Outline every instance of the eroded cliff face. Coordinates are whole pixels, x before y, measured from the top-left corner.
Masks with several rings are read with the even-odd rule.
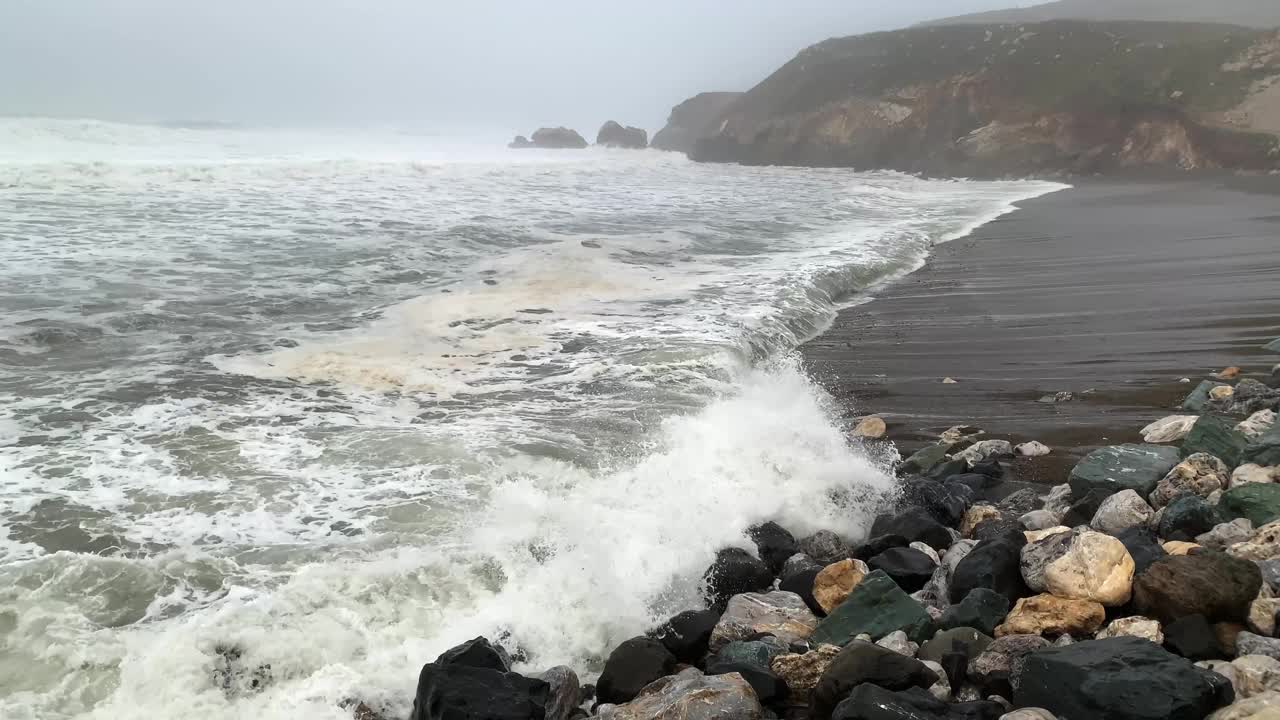
[[[730,105],[744,94],[739,92],[709,92],[700,94],[681,103],[672,109],[666,126],[654,136],[651,146],[657,149],[690,153],[697,139],[719,131],[718,122]]]
[[[1270,170],[1280,168],[1280,34],[1225,26],[1149,23],[1091,23],[1059,21],[1034,25],[921,28],[827,41],[807,50],[730,106],[695,144],[690,156],[707,161],[892,169],[929,174],[976,176],[1112,172],[1133,168]]]

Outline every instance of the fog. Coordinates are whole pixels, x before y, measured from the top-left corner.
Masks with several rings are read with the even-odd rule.
[[[825,38],[896,27],[940,16],[1026,4],[1011,0],[701,0],[651,0],[645,3],[603,0],[1,0],[0,5],[0,114],[54,115],[140,121],[200,121],[324,125],[383,125],[443,132],[530,130],[542,124],[571,124],[588,134],[609,118],[657,130],[672,105],[702,90],[746,90],[804,47]]]

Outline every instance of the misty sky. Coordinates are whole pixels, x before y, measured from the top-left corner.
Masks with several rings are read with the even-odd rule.
[[[933,17],[1030,3],[1015,0],[646,0],[35,0],[0,0],[0,114],[83,116],[139,121],[196,120],[286,124],[385,125],[443,131],[528,131],[539,125],[571,124],[590,135],[607,118],[658,130],[671,106],[698,91],[747,89],[804,47],[825,38],[896,27]]]

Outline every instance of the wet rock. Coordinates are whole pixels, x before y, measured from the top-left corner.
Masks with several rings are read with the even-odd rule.
[[[936,567],[935,563],[928,555],[909,547],[904,548],[892,548],[871,558],[866,564],[870,569],[884,572],[904,591],[910,593],[922,589],[929,581]]]
[[[1183,410],[1193,413],[1200,413],[1204,412],[1208,405],[1210,400],[1210,392],[1216,388],[1227,387],[1225,383],[1208,380],[1205,380],[1198,384],[1196,388],[1191,392],[1183,402],[1181,406]]]
[[[644,149],[648,147],[648,133],[643,129],[630,126],[625,127],[615,121],[610,120],[603,125],[598,132],[596,141],[597,145],[614,148],[633,149]]]
[[[1047,591],[1045,572],[1049,564],[1066,554],[1071,547],[1074,535],[1070,530],[1063,532],[1047,533],[1039,539],[1028,543],[1021,548],[1019,558],[1019,572],[1027,587],[1038,593]]]
[[[751,664],[764,669],[768,669],[773,658],[790,651],[790,645],[770,635],[762,635],[756,640],[740,640],[728,642],[709,658],[707,662],[730,663],[742,663]]]
[[[898,465],[898,472],[906,474],[922,474],[927,473],[939,464],[946,460],[953,443],[944,443],[925,447],[912,455]]]
[[[983,688],[995,692],[1007,692],[1012,688],[1016,688],[1027,656],[1051,646],[1049,641],[1038,635],[1008,635],[995,640],[979,655],[968,663],[967,676]]]
[[[1247,463],[1238,467],[1233,471],[1230,482],[1231,488],[1252,483],[1280,483],[1280,467],[1265,467],[1251,463]]]
[[[1141,432],[1145,443],[1170,443],[1180,441],[1186,437],[1194,423],[1199,419],[1199,415],[1173,415],[1158,420],[1144,427]]]
[[[1134,490],[1123,490],[1107,498],[1102,502],[1090,523],[1093,529],[1112,535],[1117,534],[1131,527],[1147,525],[1156,512]]]
[[[980,543],[958,563],[952,577],[950,590],[952,602],[959,602],[975,588],[988,588],[1005,596],[1011,603],[1023,596],[1029,594],[1020,569],[1020,553],[1026,538],[1019,532],[1013,532],[999,538]]]
[[[1247,543],[1255,534],[1252,524],[1247,518],[1239,518],[1230,522],[1220,523],[1208,532],[1198,535],[1195,539],[1196,543],[1210,550],[1225,551],[1232,546],[1242,543]]]
[[[818,624],[818,620],[798,594],[782,591],[765,593],[743,593],[730,599],[724,612],[711,635],[709,646],[710,652],[715,652],[728,643],[735,640],[747,640],[760,633],[767,633],[786,643],[807,639]]]
[[[1194,555],[1170,556],[1157,560],[1133,584],[1133,606],[1142,614],[1156,618],[1167,624],[1184,616],[1201,614],[1211,621],[1242,621],[1247,615],[1249,605],[1257,595],[1262,583],[1260,571],[1253,563],[1236,559],[1220,553],[1205,552]]]
[[[1244,517],[1250,520],[1256,528],[1280,519],[1280,485],[1251,483],[1228,489],[1222,496],[1218,506],[1221,511],[1230,518]]]
[[[1227,520],[1218,510],[1216,506],[1211,505],[1202,498],[1192,494],[1177,496],[1163,511],[1159,522],[1158,531],[1161,536],[1173,541],[1189,542],[1199,535],[1210,531],[1219,524]]]
[[[1248,631],[1238,633],[1236,640],[1236,653],[1241,656],[1250,655],[1260,655],[1280,660],[1280,639],[1262,636]]]
[[[800,540],[800,550],[821,566],[826,566],[852,556],[852,550],[844,539],[830,531],[823,530]]]
[[[1134,490],[1140,495],[1147,498],[1157,485],[1181,459],[1178,449],[1173,447],[1145,444],[1129,444],[1101,448],[1090,453],[1072,469],[1069,481],[1074,498],[1080,499],[1093,490],[1101,491],[1106,496],[1126,489]]]
[[[841,604],[870,571],[867,564],[858,559],[846,559],[826,567],[815,576],[813,587],[813,596],[824,612],[829,614],[834,608]]]
[[[806,554],[801,552],[793,555],[787,559],[780,572],[780,578],[784,579],[789,576],[805,570],[812,569],[821,570],[824,566],[816,562]]]
[[[659,641],[646,637],[636,637],[624,642],[612,651],[596,684],[596,697],[602,703],[620,704],[628,702],[635,698],[646,685],[673,672],[677,663],[676,659]]]
[[[835,710],[832,716],[832,720],[918,720],[924,718],[943,720],[997,720],[1004,709],[994,702],[984,701],[949,704],[934,697],[926,691],[915,689],[904,691],[890,691],[875,685],[865,684],[855,689]]]
[[[923,509],[938,523],[950,527],[960,522],[971,503],[972,492],[968,487],[921,478],[910,478],[902,482],[901,489],[901,505]]]
[[[1008,598],[1001,594],[986,588],[974,588],[960,602],[944,609],[938,625],[945,630],[956,628],[974,628],[987,635],[991,635],[1008,614],[1010,606]]]
[[[496,670],[502,672],[508,672],[511,667],[511,659],[506,650],[499,646],[492,645],[485,637],[478,637],[450,649],[441,654],[435,662],[441,665],[458,665]]]
[[[1008,635],[1039,635],[1053,637],[1065,634],[1090,636],[1097,632],[1105,620],[1106,612],[1102,605],[1094,601],[1079,599],[1068,599],[1044,594],[1032,597],[1020,599],[1012,609],[1002,625],[996,628],[996,638]]]
[[[966,511],[959,526],[959,530],[963,538],[973,538],[975,529],[981,524],[990,520],[1000,520],[1003,516],[999,509],[992,505],[980,504],[973,506]]]
[[[957,653],[962,654],[966,663],[981,655],[993,643],[993,638],[972,627],[961,627],[940,631],[931,639],[920,647],[918,654],[919,659],[941,663],[948,653]]]
[[[936,549],[943,550],[951,544],[952,538],[947,528],[938,522],[925,509],[912,507],[893,515],[878,517],[874,523],[871,532],[871,537],[886,536],[897,536],[903,538],[902,546],[916,541],[923,542]]]
[[[773,705],[787,698],[788,694],[788,689],[785,681],[770,670],[768,666],[762,667],[751,663],[728,661],[718,661],[709,664],[706,670],[706,676],[726,675],[733,673],[738,675],[745,679],[752,688],[760,702],[767,706]]]
[[[1276,424],[1276,411],[1263,409],[1256,412],[1246,419],[1235,426],[1235,430],[1252,441],[1262,436]]]
[[[992,458],[1011,457],[1015,454],[1012,444],[1005,440],[985,440],[977,442],[955,455],[954,457],[965,461],[971,466],[978,462]]]
[[[539,678],[548,684],[549,696],[545,706],[545,720],[569,720],[574,711],[582,704],[582,692],[578,676],[572,669],[562,666],[556,666],[540,674]]]
[[[680,613],[669,620],[655,632],[655,636],[680,663],[697,665],[707,653],[711,636],[720,619],[720,613],[710,610],[695,610]]]
[[[775,522],[770,521],[750,528],[747,534],[757,547],[759,557],[774,575],[780,573],[786,561],[792,556],[799,552],[799,546],[793,535]]]
[[[1184,616],[1164,626],[1163,630],[1165,638],[1164,645],[1168,650],[1190,660],[1199,661],[1222,657],[1223,651],[1214,630],[1205,617],[1197,614]]]
[[[867,633],[875,640],[897,630],[904,630],[912,641],[920,642],[932,634],[933,621],[923,607],[905,593],[883,571],[872,571],[857,585],[847,599],[820,622],[811,637],[811,642],[843,645],[859,634]]]
[[[1066,647],[1045,649],[1028,656],[1013,698],[1017,705],[1043,707],[1063,718],[1104,718],[1111,720],[1199,720],[1232,697],[1229,684],[1222,678],[1139,638],[1120,637],[1076,643]]]
[[[887,431],[887,426],[885,422],[880,416],[874,416],[863,417],[851,432],[851,435],[858,438],[873,439],[883,438]]]
[[[1230,469],[1241,464],[1244,451],[1249,442],[1248,438],[1234,428],[1233,424],[1217,416],[1211,415],[1202,415],[1195,423],[1182,444],[1182,455],[1188,458],[1200,454],[1206,454],[1219,459]]]
[[[785,574],[779,584],[779,590],[796,594],[816,616],[825,615],[826,611],[819,603],[814,595],[817,577],[823,571],[822,567],[813,565],[789,574]]]
[[[1047,455],[1051,453],[1051,449],[1046,445],[1037,441],[1030,441],[1018,445],[1014,448],[1016,455],[1024,457],[1037,457]]]
[[[894,691],[915,687],[925,689],[937,682],[938,676],[919,661],[867,642],[854,641],[842,649],[828,667],[811,694],[810,717],[814,720],[831,719],[833,710],[858,687],[870,684]]]
[[[1150,497],[1152,506],[1157,509],[1166,506],[1176,497],[1189,493],[1205,498],[1216,491],[1225,489],[1229,485],[1230,471],[1224,463],[1216,457],[1205,453],[1197,453],[1189,456],[1175,467],[1160,481]]]
[[[1153,530],[1147,528],[1133,527],[1116,534],[1116,538],[1122,542],[1135,563],[1135,577],[1143,573],[1155,562],[1166,555]]]
[[[602,707],[599,716],[602,720],[723,720],[727,718],[746,720],[762,720],[765,714],[750,683],[737,674],[705,676],[695,668],[689,668],[676,675],[668,676],[647,686],[632,702],[619,706]]]
[[[784,680],[790,690],[792,701],[801,704],[807,703],[811,693],[841,650],[838,646],[826,644],[802,654],[785,654],[774,658],[771,664],[772,671]]]
[[[773,574],[765,563],[739,548],[727,548],[718,552],[714,562],[704,575],[709,601],[714,608],[723,608],[734,595],[768,590],[773,582]]]
[[[489,668],[457,664],[430,663],[424,666],[420,673],[410,720],[447,720],[475,718],[491,718],[495,720],[543,720],[550,693],[549,685],[545,681]]]
[[[1246,699],[1240,700],[1209,715],[1207,720],[1275,720],[1280,717],[1280,692],[1268,692]]]

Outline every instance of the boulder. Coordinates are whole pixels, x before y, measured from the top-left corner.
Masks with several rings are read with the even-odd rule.
[[[710,676],[736,674],[745,679],[752,688],[760,702],[766,706],[775,704],[787,698],[788,690],[786,682],[766,666],[762,667],[752,663],[736,661],[717,661],[708,664],[705,675]]]
[[[420,673],[410,720],[544,720],[550,692],[548,682],[490,668],[459,664],[430,663],[424,666]]]
[[[988,588],[974,588],[958,603],[950,606],[944,610],[938,623],[944,630],[956,628],[974,628],[987,635],[994,634],[995,629],[1009,613],[1010,605],[1007,597]]]
[[[1170,443],[1180,441],[1186,437],[1194,423],[1199,419],[1199,415],[1173,415],[1158,420],[1144,427],[1141,432],[1145,443]]]
[[[945,550],[952,542],[951,533],[926,510],[918,507],[912,507],[893,515],[877,517],[870,534],[873,538],[887,536],[897,536],[903,538],[903,546],[919,541],[939,550]]]
[[[548,684],[549,696],[545,706],[545,720],[568,720],[583,702],[581,686],[577,674],[570,668],[563,666],[558,666],[549,669],[539,675],[539,678]]]
[[[1066,530],[1062,532],[1052,532],[1044,531],[1043,536],[1037,535],[1038,539],[1023,546],[1019,555],[1019,572],[1028,589],[1038,593],[1047,591],[1045,572],[1049,564],[1065,555],[1071,547],[1075,535],[1072,531]]]
[[[596,685],[596,697],[602,703],[627,703],[633,699],[650,683],[674,672],[678,660],[658,641],[647,637],[637,637],[625,641],[611,652]]]
[[[834,711],[831,720],[919,720],[923,719],[952,720],[997,720],[1005,709],[997,703],[988,701],[979,701],[950,704],[935,697],[926,691],[915,689],[895,692],[869,683],[856,688]]]
[[[711,636],[720,619],[720,613],[710,610],[691,610],[676,615],[655,631],[654,635],[673,656],[681,663],[693,665],[699,664],[708,651]]]
[[[981,542],[958,563],[953,574],[950,590],[952,602],[959,602],[975,588],[987,588],[1003,594],[1011,603],[1028,593],[1019,568],[1020,553],[1025,541],[1025,535],[1015,531],[995,539]]]
[[[1241,463],[1250,463],[1262,466],[1280,466],[1280,424],[1276,424],[1261,436],[1251,441],[1246,447],[1242,455]]]
[[[978,462],[992,458],[1009,457],[1014,456],[1014,449],[1011,443],[1005,440],[985,440],[974,443],[964,450],[954,455],[956,459],[964,460],[971,466]]]
[[[887,426],[885,422],[881,417],[872,415],[862,418],[850,433],[853,437],[867,439],[878,439],[883,437],[887,431]]]
[[[983,688],[994,691],[1007,692],[1017,685],[1027,656],[1051,646],[1048,640],[1038,635],[1007,635],[993,641],[983,652],[967,664],[967,676]]]
[[[953,444],[945,443],[928,446],[914,453],[899,464],[897,469],[901,474],[922,474],[927,473],[946,460]]]
[[[762,720],[764,712],[752,687],[740,674],[705,676],[695,668],[689,668],[676,675],[667,676],[647,686],[630,702],[624,705],[600,707],[599,720],[723,720],[730,718],[745,720]]]
[[[1014,697],[1015,705],[1042,707],[1065,719],[1132,720],[1199,720],[1232,697],[1228,682],[1222,677],[1193,665],[1190,661],[1171,654],[1149,641],[1133,637],[1119,637],[1084,642],[1041,650],[1027,657]]]
[[[1236,425],[1235,430],[1243,435],[1251,441],[1262,436],[1276,424],[1276,411],[1264,409],[1254,413],[1245,420]]]
[[[942,554],[942,560],[941,564],[947,571],[949,575],[953,575],[958,564],[977,546],[978,542],[974,540],[958,540]]]
[[[1214,492],[1227,488],[1230,478],[1230,471],[1222,461],[1215,457],[1206,453],[1197,453],[1189,456],[1175,467],[1160,481],[1150,497],[1152,506],[1157,509],[1166,506],[1176,497],[1189,493],[1205,499]]]
[[[1013,711],[1001,716],[998,720],[1058,720],[1052,713],[1047,710],[1040,708],[1022,708]]]
[[[1241,621],[1247,616],[1249,605],[1257,595],[1262,584],[1261,573],[1253,563],[1236,559],[1220,553],[1203,552],[1192,555],[1165,557],[1152,564],[1133,584],[1133,605],[1141,614],[1157,618],[1166,624],[1188,615],[1202,614],[1210,621]]]
[[[716,608],[723,608],[734,595],[768,590],[773,584],[773,574],[765,563],[741,548],[727,548],[718,552],[715,560],[704,574],[707,595],[711,605]]]
[[[1134,526],[1145,526],[1155,514],[1155,510],[1134,490],[1124,490],[1104,499],[1090,523],[1092,528],[1101,532],[1113,535]]]
[[[870,571],[867,564],[858,559],[846,559],[823,568],[816,576],[813,583],[813,596],[824,612],[828,614],[836,607],[841,604]]]
[[[1239,656],[1254,655],[1260,655],[1273,658],[1280,659],[1280,639],[1262,636],[1248,631],[1243,631],[1236,636],[1236,651]]]
[[[1043,505],[1043,509],[1061,517],[1068,511],[1073,503],[1073,493],[1069,484],[1065,483],[1052,487],[1048,493],[1041,498]]]
[[[1167,554],[1173,556],[1181,556],[1193,554],[1198,551],[1204,550],[1201,546],[1193,542],[1185,541],[1166,541],[1162,546]]]
[[[821,566],[826,566],[852,556],[852,550],[844,539],[830,531],[823,530],[800,540],[800,550]]]
[[[1230,663],[1235,678],[1233,682],[1237,698],[1247,698],[1270,692],[1280,692],[1280,660],[1262,655],[1247,655],[1237,658]]]
[[[1069,480],[1073,496],[1077,499],[1082,498],[1094,489],[1108,495],[1127,489],[1135,490],[1140,496],[1148,497],[1157,484],[1181,459],[1178,448],[1147,444],[1127,444],[1101,448],[1090,453],[1072,469]]]
[[[1185,616],[1165,625],[1163,630],[1165,638],[1164,645],[1168,650],[1190,660],[1201,661],[1221,657],[1223,652],[1214,630],[1204,616],[1199,614]]]
[[[710,637],[709,648],[711,652],[716,652],[729,642],[749,639],[757,634],[766,633],[775,636],[785,644],[807,639],[818,624],[818,620],[798,594],[782,591],[765,593],[743,593],[730,599],[725,610]]]
[[[1158,620],[1141,616],[1130,616],[1116,619],[1096,634],[1096,639],[1104,639],[1112,637],[1139,637],[1161,646],[1164,642],[1164,635]]]
[[[757,547],[759,557],[774,575],[779,574],[788,559],[799,552],[799,546],[792,534],[775,522],[770,521],[750,528],[747,533],[749,537]]]
[[[1134,527],[1118,533],[1115,537],[1122,542],[1135,563],[1135,577],[1143,573],[1155,562],[1166,555],[1154,532],[1148,528]]]
[[[1089,524],[1107,498],[1114,494],[1111,490],[1092,489],[1080,497],[1074,499],[1071,505],[1062,517],[1062,525],[1073,527]]]
[[[979,504],[971,507],[966,511],[959,525],[959,531],[964,538],[969,539],[973,538],[976,528],[989,520],[999,520],[1004,516],[996,506],[985,504]]]
[[[644,149],[648,147],[648,135],[646,131],[640,128],[629,126],[625,127],[615,121],[610,120],[601,127],[597,135],[596,144],[607,147],[631,149]]]
[[[972,490],[966,486],[940,482],[923,478],[908,478],[901,483],[901,505],[911,507],[917,507],[924,510],[938,523],[950,527],[960,522],[971,502]]]
[[[496,670],[502,672],[508,672],[511,668],[511,658],[503,647],[491,644],[485,637],[478,637],[450,649],[441,654],[436,660],[436,664],[445,665],[459,665]]]
[[[966,663],[982,654],[993,643],[993,638],[971,627],[961,627],[947,630],[941,630],[931,639],[920,647],[918,654],[920,660],[941,663],[948,653],[959,653],[963,655]]]
[[[1280,467],[1265,467],[1251,463],[1247,463],[1238,467],[1233,471],[1230,481],[1230,486],[1235,487],[1252,483],[1280,483]]]
[[[789,689],[793,703],[804,704],[808,702],[811,693],[842,649],[834,645],[824,644],[802,654],[786,654],[775,657],[771,664],[772,671],[784,680]]]
[[[1280,692],[1266,692],[1247,699],[1240,700],[1209,715],[1207,720],[1275,720],[1280,717]]]
[[[1012,609],[1002,625],[996,628],[996,638],[1008,635],[1038,635],[1054,637],[1065,634],[1076,636],[1090,636],[1097,632],[1105,620],[1106,612],[1102,605],[1094,601],[1082,599],[1066,599],[1047,594],[1020,599]]]
[[[948,701],[952,700],[952,691],[949,679],[942,666],[938,663],[926,660],[920,661],[938,676],[939,680],[933,685],[928,688],[928,692],[939,700]]]
[[[588,147],[587,141],[576,131],[563,127],[555,128],[542,128],[534,132],[532,136],[532,147],[543,149],[582,149]]]
[[[1238,518],[1230,522],[1217,524],[1212,530],[1195,537],[1196,543],[1210,550],[1225,551],[1237,544],[1246,543],[1254,537],[1255,532],[1251,522],[1245,518]],[[1251,559],[1262,559],[1260,558],[1247,558]]]
[[[909,547],[903,548],[891,548],[871,558],[866,564],[870,569],[884,572],[904,591],[910,593],[922,589],[929,581],[937,566],[934,560],[924,553]]]
[[[1280,612],[1280,598],[1268,598],[1258,597],[1251,603],[1249,613],[1247,617],[1247,627],[1253,632],[1263,636],[1274,637],[1276,633],[1276,620],[1277,612]]]
[[[1029,441],[1018,445],[1013,449],[1018,456],[1025,457],[1038,457],[1050,454],[1053,451],[1046,445],[1037,441]]]
[[[1255,561],[1264,561],[1280,557],[1280,521],[1269,523],[1250,535],[1246,541],[1234,544],[1227,551],[1232,557]],[[1249,522],[1242,518],[1234,522]]]
[[[1207,408],[1210,401],[1210,394],[1215,388],[1222,387],[1229,387],[1225,383],[1209,380],[1205,380],[1198,384],[1196,388],[1186,397],[1181,406],[1183,410],[1193,413],[1201,413]]]
[[[771,635],[760,634],[753,640],[737,640],[729,642],[707,658],[707,662],[744,663],[752,664],[764,669],[768,669],[773,658],[791,651],[792,644],[784,642]]]
[[[1211,626],[1217,643],[1222,650],[1224,656],[1233,657],[1237,655],[1237,649],[1236,642],[1239,634],[1247,630],[1246,625],[1236,622],[1219,622]]]
[[[1280,485],[1252,483],[1230,488],[1223,493],[1218,507],[1229,518],[1243,517],[1249,519],[1255,527],[1260,527],[1280,519]]]
[[[522,135],[517,135],[512,142],[508,144],[508,148],[515,149],[529,149],[535,147],[533,143],[526,137]]]
[[[779,590],[793,593],[800,597],[811,611],[817,616],[825,615],[826,611],[817,600],[814,594],[817,576],[824,570],[819,566],[812,566],[794,572],[790,574],[785,574],[779,584]]]
[[[857,687],[872,684],[888,690],[903,690],[913,687],[926,689],[938,681],[938,676],[919,661],[867,642],[853,641],[841,650],[828,667],[811,694],[810,715],[811,720],[825,720],[832,717],[833,710]]]
[[[1210,504],[1200,497],[1193,494],[1183,494],[1174,499],[1162,512],[1158,527],[1159,536],[1175,541],[1190,542],[1196,537],[1209,531],[1226,520],[1214,505]]]
[[[1051,511],[1044,509],[1030,511],[1018,518],[1019,523],[1028,531],[1036,531],[1043,530],[1060,525],[1062,517]]]
[[[859,634],[865,633],[877,640],[895,630],[904,630],[912,641],[921,642],[932,634],[933,620],[921,605],[906,594],[883,571],[872,571],[853,590],[846,600],[834,609],[828,617],[821,621],[810,637],[813,643],[828,643],[841,646]]]
[[[1232,468],[1240,464],[1246,447],[1249,443],[1249,439],[1234,428],[1233,424],[1217,416],[1211,415],[1203,415],[1195,423],[1182,444],[1182,452],[1184,459],[1199,454],[1206,454],[1219,459],[1228,466],[1224,475]]]
[[[888,634],[876,642],[877,645],[909,657],[915,657],[919,644],[911,642],[903,631],[898,630]]]
[[[1233,414],[1251,415],[1263,411],[1274,411],[1280,409],[1280,393],[1261,382],[1251,378],[1242,380],[1235,388],[1229,411]]]

